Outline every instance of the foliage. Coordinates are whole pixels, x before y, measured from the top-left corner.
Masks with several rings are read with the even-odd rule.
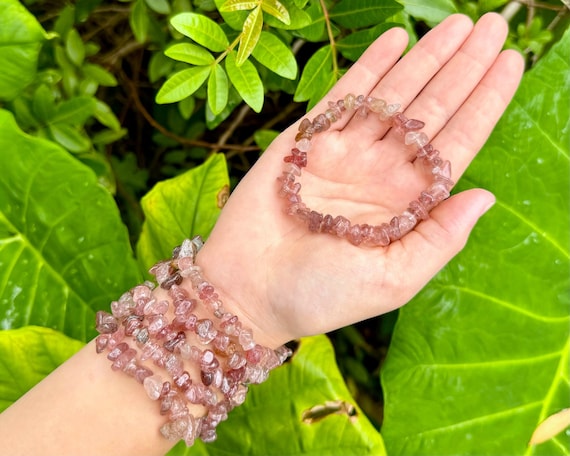
[[[64,6],[43,0],[29,0],[28,11],[16,0],[0,0],[0,243],[0,408],[4,408],[93,336],[93,314],[141,279],[150,264],[168,254],[185,236],[208,234],[229,192],[279,130],[301,116],[305,107],[316,103],[375,38],[390,27],[400,25],[410,32],[411,43],[452,12],[464,12],[475,19],[490,10],[500,10],[511,21],[508,45],[524,52],[530,69],[515,101],[460,186],[490,187],[500,201],[475,232],[466,250],[425,288],[421,295],[401,313],[391,342],[395,313],[331,334],[335,352],[325,336],[302,340],[294,358],[264,385],[254,388],[244,408],[233,412],[216,445],[174,448],[176,454],[384,454],[384,441],[389,453],[422,454],[567,454],[562,435],[536,447],[524,447],[537,423],[568,405],[568,200],[569,90],[567,9],[555,2],[527,7],[502,0],[435,0],[431,2],[351,0],[136,0],[117,3],[109,0],[80,0]],[[308,423],[303,413],[320,404],[326,418]],[[389,350],[380,390],[377,371]],[[22,381],[15,384],[10,372],[22,372]],[[255,423],[242,419],[244,413],[258,418]],[[382,438],[369,420],[382,429]]]
[[[568,376],[570,345],[570,245],[568,234],[570,223],[569,147],[570,143],[570,30],[525,78],[514,100],[482,152],[467,172],[460,187],[475,186],[491,189],[497,197],[497,205],[476,229],[467,248],[436,277],[411,304],[402,309],[383,374],[383,384],[386,397],[386,414],[382,431],[390,454],[519,454],[556,455],[569,453],[569,434],[561,434],[540,446],[526,448],[536,424],[567,407],[570,394]]]

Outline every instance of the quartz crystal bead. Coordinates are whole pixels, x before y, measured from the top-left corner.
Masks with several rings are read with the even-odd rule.
[[[405,211],[402,215],[398,217],[400,236],[403,236],[412,230],[416,226],[417,220],[413,214],[407,211]]]
[[[325,131],[330,127],[331,123],[327,117],[323,114],[319,114],[313,121],[313,128],[315,133],[319,133]]]
[[[320,226],[323,219],[323,215],[315,211],[311,211],[309,214],[308,225],[309,230],[313,232],[315,232],[319,231]]]
[[[255,345],[253,338],[252,330],[248,328],[242,328],[239,334],[238,339],[239,342],[242,348],[246,351],[252,349]]]
[[[164,366],[170,375],[174,377],[178,377],[182,375],[184,366],[182,361],[179,357],[171,353],[165,356],[164,362]]]
[[[143,318],[137,315],[131,315],[123,322],[124,326],[124,331],[126,336],[132,336],[136,330],[141,328],[143,324],[142,322]]]
[[[201,319],[196,322],[196,333],[199,338],[201,343],[205,344],[209,344],[213,340],[217,334],[217,330],[215,329],[212,321],[208,319]]]
[[[385,246],[389,245],[390,241],[389,232],[389,225],[385,224],[378,226],[374,226],[370,238],[370,244],[380,246]]]
[[[429,216],[429,210],[423,205],[418,201],[414,200],[415,201],[410,202],[408,210],[409,213],[419,220],[425,220],[430,217]]]
[[[180,390],[184,392],[187,391],[192,383],[192,380],[189,373],[187,371],[183,371],[180,375],[173,378],[174,383]]]
[[[395,241],[401,238],[401,234],[399,226],[400,226],[399,217],[396,216],[391,219],[390,224],[390,229],[389,233],[390,239],[391,241]]]
[[[400,107],[400,104],[388,104],[379,114],[379,116],[380,120],[385,121],[389,119],[397,113]]]
[[[345,96],[344,101],[345,108],[350,110],[354,109],[355,105],[356,97],[354,94],[350,93]]]
[[[420,148],[424,146],[429,143],[429,139],[425,133],[413,131],[410,131],[405,134],[404,141],[406,145],[414,145]]]
[[[108,344],[109,336],[110,338],[109,334],[100,334],[100,335],[96,337],[95,342],[96,348],[96,352],[99,353],[103,352],[106,348]]]
[[[96,314],[96,328],[99,333],[104,334],[108,334],[117,331],[118,327],[118,323],[116,318],[112,315],[104,311],[98,311]]]
[[[328,214],[324,216],[320,226],[320,231],[324,233],[330,233],[333,226],[333,223],[334,219],[332,215]]]
[[[239,384],[236,389],[233,395],[229,398],[231,406],[234,407],[241,405],[245,402],[246,397],[247,395],[248,389],[247,385]]]
[[[167,318],[163,315],[150,315],[148,318],[149,323],[148,326],[148,330],[151,335],[155,335],[163,329],[168,323]]]
[[[132,299],[127,300],[123,300],[115,301],[111,302],[111,309],[112,313],[115,318],[120,319],[124,318],[130,315],[134,312],[135,305]]]
[[[148,368],[144,366],[136,365],[136,370],[134,376],[135,380],[140,383],[143,384],[144,380],[148,377],[153,375],[153,371]]]
[[[127,343],[123,342],[119,344],[108,353],[107,358],[112,361],[114,361],[124,352],[129,349],[129,347]]]
[[[145,315],[163,315],[167,312],[169,305],[168,301],[164,300],[159,301],[155,299],[150,299],[145,305],[143,311]]]
[[[143,386],[148,396],[152,400],[158,400],[162,391],[163,385],[162,378],[158,375],[153,375],[146,377],[143,381]]]
[[[446,199],[450,196],[449,190],[445,184],[438,182],[436,182],[430,186],[427,191],[434,199],[434,201],[438,203]]]
[[[342,216],[337,216],[333,221],[332,232],[338,236],[339,237],[344,237],[347,233],[350,227],[350,221],[344,217]]]
[[[149,341],[142,347],[141,354],[141,360],[144,361],[153,358],[154,353],[159,349],[159,345],[151,341]]]
[[[188,426],[188,417],[182,417],[173,421],[169,421],[162,425],[160,429],[161,434],[168,440],[173,441],[177,441],[182,439],[185,437]]]
[[[358,245],[362,243],[363,238],[360,225],[356,224],[352,225],[348,231],[347,235],[347,239],[353,244]]]
[[[368,97],[370,98],[368,102],[369,109],[374,113],[379,113],[383,112],[386,107],[386,101],[376,98],[372,97]]]
[[[184,438],[185,444],[189,447],[193,445],[200,432],[200,421],[196,419],[193,415],[189,415],[187,419],[187,425],[185,431]]]

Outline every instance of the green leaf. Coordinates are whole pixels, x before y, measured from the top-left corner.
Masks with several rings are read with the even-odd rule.
[[[118,82],[114,75],[99,65],[86,63],[82,67],[83,74],[94,81],[99,85],[107,87],[114,87],[118,85]]]
[[[55,113],[50,120],[50,123],[71,124],[71,125],[82,126],[88,119],[94,115],[96,107],[96,101],[95,97],[82,96],[69,99],[62,102],[58,105]]]
[[[160,14],[166,15],[170,14],[171,10],[168,0],[145,0],[146,3],[149,8],[154,11]]]
[[[77,129],[71,125],[63,123],[51,123],[48,127],[53,139],[59,144],[71,152],[75,153],[86,152],[90,149],[91,145],[90,139]]]
[[[82,65],[85,58],[85,47],[81,37],[76,29],[72,28],[68,33],[66,38],[65,47],[67,55],[72,63],[78,67]]]
[[[210,66],[199,66],[183,70],[175,74],[166,81],[160,89],[156,97],[156,102],[160,104],[176,102],[181,100],[193,94],[202,85],[209,75],[211,68]]]
[[[367,29],[354,32],[344,37],[337,41],[337,48],[342,55],[353,62],[357,60],[373,41],[386,31],[391,28],[400,26],[400,24],[392,23],[383,23],[374,27]]]
[[[34,93],[32,104],[33,113],[38,120],[43,123],[47,123],[54,115],[56,110],[55,97],[53,90],[44,84],[41,84]]]
[[[569,435],[563,433],[540,445],[527,447],[529,440],[536,426],[549,416],[568,406],[569,390],[570,268],[570,156],[570,30],[562,38],[524,77],[518,92],[485,146],[462,179],[461,188],[475,186],[491,189],[497,197],[497,204],[479,223],[462,253],[443,270],[414,301],[402,309],[382,376],[386,397],[385,422],[382,430],[390,454],[432,454],[445,455],[470,454],[569,455]]]
[[[209,77],[208,86],[208,102],[211,110],[216,115],[223,111],[228,102],[228,92],[229,88],[227,75],[221,65],[215,64],[213,67]]]
[[[458,12],[455,4],[453,0],[433,0],[429,2],[425,2],[420,0],[401,0],[401,3],[404,7],[405,12],[418,20],[423,20],[431,26],[433,26],[440,22],[448,16]]]
[[[240,43],[237,55],[236,64],[240,67],[251,54],[253,50],[256,46],[260,36],[263,24],[263,15],[260,7],[257,7],[249,13],[244,23],[242,32],[240,36]]]
[[[177,31],[193,40],[199,44],[215,52],[223,52],[229,45],[227,37],[220,26],[211,19],[201,14],[187,12],[178,14],[171,19],[171,24]]]
[[[254,132],[254,138],[255,142],[263,151],[266,150],[273,141],[280,133],[280,132],[273,130],[261,129]]]
[[[323,97],[334,84],[336,81],[336,76],[333,71],[332,56],[330,45],[327,45],[316,51],[307,62],[302,74],[294,96],[294,101],[304,101],[309,100],[312,106]]]
[[[94,317],[96,309],[105,308],[124,291],[141,280],[137,266],[133,259],[129,240],[113,197],[100,186],[94,173],[53,142],[29,136],[20,131],[10,113],[0,110],[0,168],[3,174],[0,183],[0,323],[2,329],[18,328],[27,325],[39,325],[54,328],[73,338],[84,341],[94,336]]]
[[[45,32],[35,17],[26,10],[18,0],[0,0],[0,41],[0,100],[10,100],[16,97],[20,91],[33,81],[35,77],[38,57],[41,46],[46,37]]]
[[[219,8],[219,12],[230,12],[244,10],[250,10],[254,8],[259,5],[259,0],[252,1],[240,0],[226,0]]]
[[[394,0],[383,0],[381,3],[376,0],[342,0],[330,10],[330,18],[335,22],[346,28],[359,28],[377,25],[398,12],[402,10],[402,6]]]
[[[236,53],[232,51],[227,56],[225,60],[226,66],[226,70],[230,80],[244,101],[256,112],[260,112],[263,105],[264,97],[264,91],[263,84],[256,69],[252,63],[247,60],[239,67],[236,62]]]
[[[129,18],[129,23],[136,40],[140,43],[143,43],[147,40],[149,28],[150,23],[146,4],[144,0],[136,0],[133,4],[131,10]]]
[[[171,256],[172,249],[179,244],[186,238],[196,235],[207,237],[214,225],[220,212],[223,198],[228,196],[229,180],[225,158],[224,154],[214,154],[203,164],[188,171],[174,178],[159,182],[153,189],[142,198],[141,205],[145,215],[145,220],[137,246],[138,259],[142,267],[147,270],[158,261]]]
[[[270,14],[265,17],[265,22],[268,26],[281,29],[290,30],[297,30],[311,24],[312,20],[308,13],[296,6],[292,0],[283,0],[279,2],[285,9],[288,12],[289,20],[287,21],[282,20]]]
[[[202,66],[211,64],[215,60],[212,54],[207,50],[200,46],[189,43],[179,43],[171,46],[163,52],[165,55],[173,59],[194,65],[198,65]]]
[[[94,115],[99,122],[117,133],[121,129],[121,125],[119,121],[109,106],[104,102],[98,99],[95,99]]]
[[[215,442],[205,445],[201,443],[192,447],[192,454],[218,455],[281,456],[325,455],[330,456],[360,456],[364,455],[385,456],[386,452],[381,436],[373,427],[350,394],[337,367],[333,347],[326,336],[301,339],[298,349],[291,360],[273,371],[265,383],[251,386],[245,403],[231,412],[227,421],[218,426],[218,438]],[[187,450],[180,444],[169,456],[182,453]],[[311,414],[316,417],[312,423],[309,419]],[[318,408],[322,412],[319,418]]]
[[[286,7],[282,3],[277,0],[261,0],[261,6],[264,12],[274,17],[280,21],[287,25],[291,25],[291,19],[288,11]]]
[[[288,46],[276,36],[270,32],[262,31],[257,45],[252,52],[254,58],[263,65],[282,77],[289,79],[296,79],[298,69],[294,54]]]
[[[84,343],[71,339],[56,331],[46,328],[28,326],[19,329],[0,331],[0,376],[0,413],[13,403],[61,364],[83,347]]]

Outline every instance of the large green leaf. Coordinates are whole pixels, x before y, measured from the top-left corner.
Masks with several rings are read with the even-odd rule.
[[[197,66],[185,69],[178,72],[173,75],[165,82],[156,95],[156,102],[160,104],[171,103],[182,100],[196,92],[208,77],[211,70],[211,66]]]
[[[297,63],[294,54],[288,46],[276,36],[270,32],[262,31],[259,41],[252,54],[255,59],[274,72],[287,79],[295,79],[297,74]]]
[[[71,339],[56,331],[46,328],[28,326],[19,329],[0,331],[0,413],[18,399],[51,372],[76,352],[84,346],[83,342]]]
[[[383,434],[390,454],[568,455],[570,441],[567,431],[541,445],[526,447],[536,426],[549,416],[569,406],[569,382],[570,266],[569,262],[570,196],[569,167],[570,123],[570,30],[563,38],[524,78],[518,93],[485,147],[462,181],[462,186],[479,186],[491,189],[497,196],[497,205],[476,228],[466,249],[436,277],[412,303],[402,309],[382,377],[386,395],[385,420]]]
[[[211,19],[201,14],[195,13],[187,12],[178,14],[171,19],[171,25],[178,31],[184,35],[192,39],[206,48],[216,52],[223,52],[229,44],[227,37],[221,27]]]
[[[38,57],[42,42],[46,39],[45,32],[35,17],[26,10],[18,0],[0,0],[0,99],[8,100],[13,98],[34,79],[35,75]]]
[[[215,154],[202,165],[192,169],[174,178],[160,182],[140,201],[146,217],[137,247],[138,259],[143,268],[147,269],[159,260],[170,257],[174,247],[181,244],[184,239],[196,235],[206,238],[210,232],[228,195],[229,180],[226,162],[224,154]]]
[[[381,3],[376,0],[342,0],[331,9],[330,14],[331,19],[346,28],[358,28],[376,25],[395,14],[402,9],[402,6],[394,0],[383,0]]]
[[[244,23],[241,35],[240,36],[240,43],[237,55],[236,62],[238,66],[241,66],[250,55],[257,44],[259,40],[263,24],[263,14],[260,6],[258,6],[249,13]]]
[[[333,70],[333,60],[331,46],[325,45],[313,54],[307,62],[301,76],[294,95],[294,100],[298,102],[309,100],[309,109],[324,96],[337,80],[337,76]]]
[[[290,362],[272,372],[268,381],[260,385],[252,385],[246,403],[232,411],[227,421],[218,426],[219,438],[213,444],[204,445],[200,442],[189,450],[179,444],[169,455],[201,455],[296,456],[319,455],[336,456],[356,456],[369,455],[382,456],[386,454],[381,437],[358,407],[347,388],[336,364],[332,345],[324,335],[301,340],[300,346]],[[347,413],[324,413],[322,418],[311,423],[303,420],[303,414],[314,407],[337,401],[349,408],[354,407],[354,415],[349,417]]]
[[[2,174],[0,181],[0,329],[7,329],[30,325],[46,326],[59,330],[76,339],[85,341],[94,335],[94,314],[97,309],[107,307],[109,302],[140,280],[137,266],[133,258],[127,234],[112,196],[99,184],[94,173],[52,142],[28,136],[19,130],[10,112],[0,110],[0,167]]]

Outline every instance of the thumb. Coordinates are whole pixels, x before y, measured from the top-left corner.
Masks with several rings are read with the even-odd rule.
[[[416,266],[421,264],[420,273],[421,277],[415,277],[419,281],[420,289],[424,285],[459,252],[463,249],[474,226],[479,219],[495,202],[494,194],[482,189],[471,189],[455,195],[442,203],[430,213],[430,218],[417,226],[415,230],[402,239],[405,243],[405,248],[411,250],[413,254],[410,260]]]

